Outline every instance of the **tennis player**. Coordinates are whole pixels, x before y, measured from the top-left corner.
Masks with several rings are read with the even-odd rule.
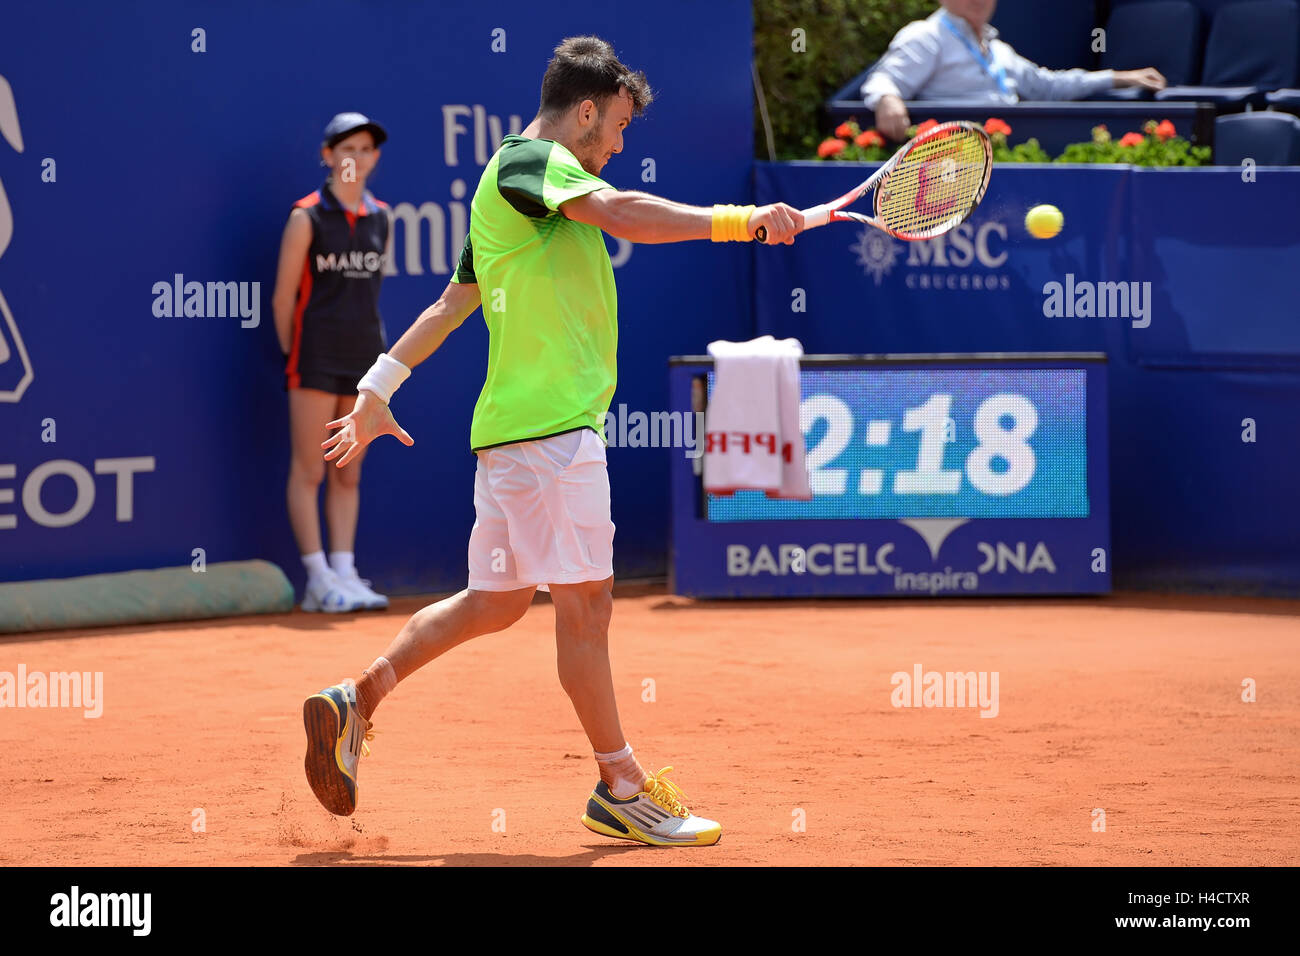
[[[327,125],[321,146],[322,163],[330,172],[321,187],[295,203],[283,233],[273,304],[276,332],[286,361],[285,384],[289,399],[291,462],[286,494],[289,518],[308,577],[301,609],[334,613],[387,606],[387,598],[372,591],[355,569],[354,547],[360,500],[361,455],[342,469],[327,469],[320,458],[320,442],[330,434],[325,423],[351,409],[355,401],[357,380],[387,346],[378,306],[384,256],[390,249],[392,231],[388,207],[366,190],[366,182],[378,162],[387,131],[360,113],[341,113]],[[328,564],[323,548],[318,506],[319,490],[329,471],[324,503],[331,548]]]
[[[690,812],[666,768],[654,774],[644,769],[621,731],[606,642],[612,609],[612,523],[602,423],[615,389],[617,324],[615,279],[601,231],[641,244],[690,240],[747,241],[764,225],[768,244],[791,243],[801,224],[800,212],[786,205],[690,207],[640,192],[619,191],[598,177],[611,156],[623,150],[623,132],[653,99],[644,74],[624,67],[609,44],[597,37],[572,37],[558,45],[543,77],[539,114],[520,135],[508,135],[485,168],[472,201],[469,234],[452,279],[440,297],[361,380],[355,409],[333,423],[324,458],[344,467],[381,434],[413,444],[388,409],[393,391],[481,304],[489,331],[488,370],[471,425],[471,448],[477,455],[474,523],[468,547],[468,589],[415,613],[383,654],[359,675],[307,699],[303,708],[307,735],[306,773],[313,791],[328,811],[345,816],[356,808],[358,757],[367,752],[375,708],[399,682],[450,649],[477,636],[505,629],[525,615],[537,588],[549,590],[555,607],[558,674],[595,752],[600,777],[580,821],[601,835],[654,845],[699,846],[717,843],[721,825]]]

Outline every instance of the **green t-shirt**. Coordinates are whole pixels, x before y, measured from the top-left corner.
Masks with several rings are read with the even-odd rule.
[[[589,426],[603,436],[604,419],[616,385],[617,303],[612,267],[600,228],[567,219],[558,209],[565,202],[611,185],[585,171],[574,155],[559,142],[508,135],[486,166],[472,200],[469,232],[452,282],[477,282],[489,335],[488,373],[473,413],[471,449],[542,438]]]

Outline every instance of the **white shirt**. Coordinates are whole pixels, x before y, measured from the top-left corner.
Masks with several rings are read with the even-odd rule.
[[[889,48],[860,89],[866,106],[874,111],[883,95],[892,94],[904,100],[962,100],[970,102],[1013,103],[1023,100],[1062,100],[1079,99],[1113,86],[1113,71],[1055,70],[1040,67],[1016,53],[1010,45],[997,39],[998,30],[986,24],[982,34],[992,61],[986,63],[972,28],[964,19],[950,15],[942,8],[923,21],[910,22],[897,33]],[[999,85],[997,76],[1000,69],[1004,83]]]

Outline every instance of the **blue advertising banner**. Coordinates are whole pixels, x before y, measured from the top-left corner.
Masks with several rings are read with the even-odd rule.
[[[998,164],[985,199],[969,220],[944,237],[908,244],[867,226],[833,224],[800,237],[794,246],[754,250],[757,333],[799,339],[807,353],[939,353],[985,351],[1099,351],[1108,356],[1114,557],[1117,586],[1300,595],[1300,499],[1293,493],[1300,441],[1300,336],[1292,286],[1300,245],[1300,169],[1156,169]],[[808,206],[840,194],[862,180],[872,168],[859,163],[756,163],[756,201]],[[1065,229],[1052,240],[1035,240],[1023,227],[1025,212],[1039,203],[1053,203],[1064,212]]]
[[[751,14],[749,0],[666,0],[655,7],[661,31],[621,7],[570,0],[452,4],[323,0],[310,4],[146,2],[104,5],[54,2],[6,5],[0,17],[0,455],[0,582],[84,574],[253,558],[274,560],[301,586],[303,574],[284,504],[290,452],[284,373],[271,308],[280,240],[293,203],[321,186],[321,132],[334,113],[357,109],[382,123],[390,135],[368,188],[393,209],[395,248],[379,301],[390,344],[443,292],[468,228],[470,202],[484,166],[504,134],[521,130],[536,114],[546,62],[564,36],[602,35],[631,68],[645,71],[655,98],[603,172],[608,182],[695,204],[745,202],[752,189]],[[356,554],[360,572],[386,593],[455,590],[465,586],[475,461],[469,450],[469,421],[486,369],[487,331],[476,311],[394,396],[393,414],[416,441],[410,449],[384,437],[371,447],[364,466]],[[639,410],[665,407],[664,362],[670,354],[698,351],[713,337],[746,338],[751,328],[749,249],[700,243],[638,246],[609,240],[620,304],[620,375],[615,401]],[[609,457],[620,576],[664,573],[669,468],[666,456],[628,453]],[[685,285],[664,278],[695,274],[706,260],[710,282]]]
[[[1001,351],[1112,351],[1124,345],[1123,316],[1108,320],[1095,314],[1090,320],[1062,315],[1048,318],[1042,288],[1051,281],[1076,287],[1128,280],[1128,172],[1121,167],[1038,167],[1030,171],[996,166],[985,198],[971,218],[944,236],[915,242],[900,241],[868,225],[833,224],[806,234],[791,246],[765,251],[755,275],[755,299],[758,333],[798,337],[808,354]],[[825,201],[857,185],[873,167],[846,163],[756,164],[757,201],[780,200],[801,207]],[[1049,201],[1064,211],[1067,228],[1055,240],[1040,242],[1029,236],[1022,222],[1028,207]],[[1148,300],[1113,304],[1115,311],[1137,308],[1139,323]],[[1107,314],[1112,306],[1108,294],[1099,311]]]
[[[1111,587],[1105,359],[1092,355],[866,358],[807,356],[802,360],[800,417],[813,496],[810,502],[774,499],[750,490],[721,497],[703,492],[698,458],[675,456],[673,468],[673,589],[693,598],[832,595],[1101,593]],[[708,360],[680,359],[669,370],[674,409],[690,409],[693,381],[712,376]]]
[[[289,455],[286,397],[270,302],[280,238],[291,204],[321,185],[320,132],[333,113],[359,108],[390,131],[371,188],[395,213],[395,250],[379,302],[390,343],[441,293],[468,225],[470,197],[495,143],[533,117],[545,62],[562,36],[595,32],[649,78],[656,98],[604,172],[611,183],[697,204],[782,200],[804,208],[840,194],[866,175],[858,164],[752,162],[751,4],[666,0],[655,9],[664,23],[691,23],[664,42],[662,31],[630,26],[626,9],[560,0],[541,7],[518,0],[476,6],[326,0],[309,5],[162,3],[99,6],[56,1],[6,7],[0,37],[0,480],[0,582],[215,561],[268,558],[303,580],[284,504]],[[621,306],[619,387],[613,401],[623,432],[608,452],[619,577],[663,574],[668,543],[670,454],[638,439],[637,425],[669,407],[662,362],[671,354],[698,354],[709,340],[796,336],[810,354],[1097,351],[1107,354],[1116,582],[1124,586],[1204,586],[1300,593],[1300,499],[1293,493],[1300,436],[1300,342],[1290,281],[1300,254],[1300,170],[998,166],[976,216],[944,238],[908,245],[868,229],[830,225],[783,247],[609,242]],[[366,457],[356,552],[361,572],[391,594],[463,587],[475,463],[468,450],[469,418],[485,372],[486,329],[476,313],[402,386],[393,410],[416,446],[380,439]],[[898,504],[897,473],[918,468],[903,417],[929,398],[919,392],[876,417],[856,406],[855,427],[890,419],[889,445],[850,441],[844,507]],[[1035,241],[1023,229],[1025,210],[1045,201],[1063,209],[1067,227],[1055,240]],[[940,471],[961,470],[960,507],[975,503],[966,459],[949,447]],[[979,406],[954,387],[950,418],[969,429]],[[860,493],[862,471],[882,471],[880,497]],[[183,307],[191,283],[204,290],[196,309]]]

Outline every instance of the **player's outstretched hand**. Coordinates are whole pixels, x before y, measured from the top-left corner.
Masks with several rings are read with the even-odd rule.
[[[751,234],[759,241],[768,244],[792,244],[795,235],[803,229],[803,218],[800,211],[784,203],[776,203],[757,208],[750,217],[748,224]]]
[[[336,467],[343,467],[358,457],[369,443],[382,435],[392,435],[408,447],[414,443],[410,435],[397,424],[388,406],[367,391],[361,391],[352,412],[343,418],[328,422],[326,427],[339,429],[321,445],[322,449],[332,449],[324,455],[326,461],[335,461]]]

